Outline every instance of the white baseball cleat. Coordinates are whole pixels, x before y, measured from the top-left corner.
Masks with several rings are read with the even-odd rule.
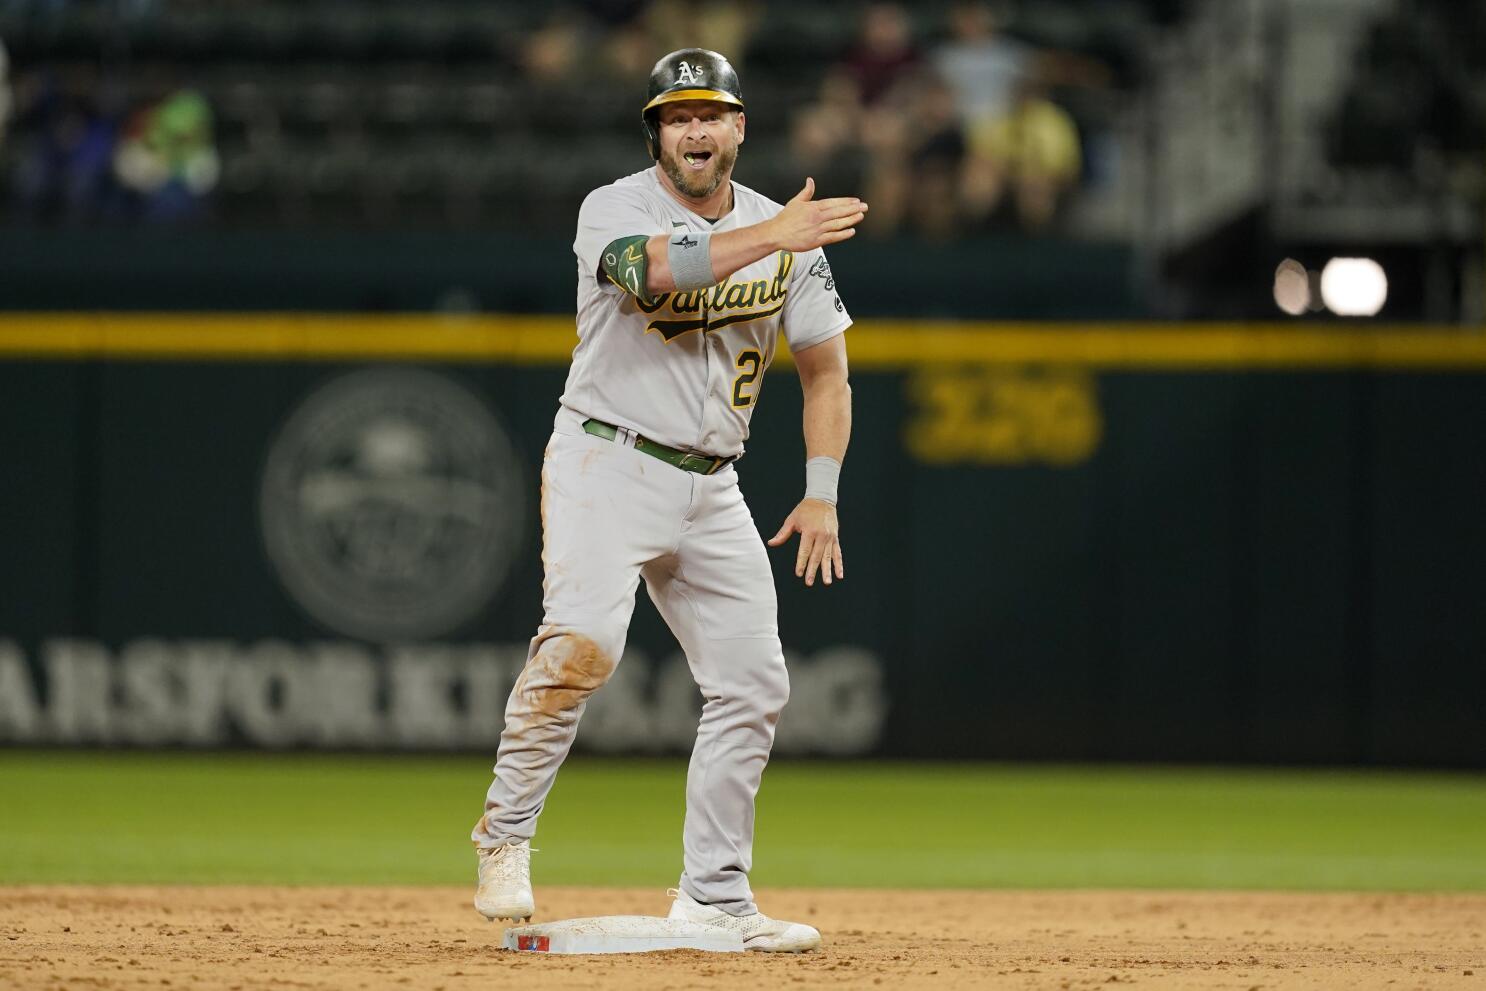
[[[530,880],[530,860],[531,848],[526,840],[491,848],[477,848],[478,868],[478,886],[474,901],[475,908],[490,921],[503,918],[518,922],[530,919],[534,912],[534,902]]]
[[[667,893],[675,899],[667,918],[710,925],[736,932],[742,936],[745,950],[769,952],[800,952],[819,948],[821,934],[814,928],[804,924],[775,920],[759,912],[744,916],[733,916],[715,907],[698,903],[684,892],[671,888]]]

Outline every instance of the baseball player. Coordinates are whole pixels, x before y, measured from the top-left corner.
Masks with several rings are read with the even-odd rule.
[[[805,494],[768,544],[778,547],[800,534],[794,572],[808,585],[845,577],[836,512],[837,479],[850,434],[850,396],[843,333],[850,324],[821,248],[852,236],[868,205],[855,197],[815,200],[813,180],[783,206],[730,179],[746,127],[738,76],[723,55],[688,48],[664,56],[652,71],[641,121],[655,166],[593,191],[580,208],[576,239],[578,340],[542,468],[544,619],[510,697],[493,782],[472,836],[479,858],[476,909],[489,919],[531,917],[530,839],[590,695],[610,677],[622,653],[639,580],[677,638],[705,700],[687,780],[683,870],[669,916],[739,931],[748,949],[797,952],[819,946],[813,927],[771,919],[758,911],[750,887],[755,798],[788,690],[770,564],[734,471],[782,329],[795,358],[804,391]]]

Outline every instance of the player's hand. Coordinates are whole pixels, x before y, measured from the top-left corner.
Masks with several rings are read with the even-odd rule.
[[[844,240],[854,235],[856,225],[862,221],[868,209],[868,204],[856,197],[845,197],[814,200],[815,185],[813,178],[807,178],[801,191],[769,222],[773,224],[773,239],[779,248],[795,252],[805,251]]]
[[[796,577],[803,577],[807,586],[813,586],[817,572],[827,586],[834,580],[844,578],[844,560],[842,556],[836,507],[821,500],[805,499],[791,512],[776,535],[767,542],[772,547],[784,545],[793,533],[799,533],[801,538],[795,567]]]

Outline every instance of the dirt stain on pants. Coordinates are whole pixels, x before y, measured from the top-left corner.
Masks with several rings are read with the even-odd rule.
[[[535,654],[522,673],[516,687],[517,693],[526,700],[531,716],[559,717],[576,709],[613,674],[616,663],[594,640],[580,634],[568,632],[554,632],[543,637],[537,645]]]
[[[486,810],[471,836],[477,846],[493,846],[519,839],[529,839],[555,775],[574,739],[578,722],[587,699],[613,675],[617,661],[592,638],[568,629],[557,629],[539,635],[533,646],[533,653],[517,681],[507,705],[506,723],[497,764],[497,775],[487,795]]]

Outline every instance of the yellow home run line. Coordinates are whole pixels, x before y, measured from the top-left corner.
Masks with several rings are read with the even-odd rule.
[[[1291,325],[1013,324],[956,323],[944,321],[866,320],[849,330],[848,347],[854,368],[885,370],[964,363],[1059,363],[1113,369],[1387,368],[1429,370],[1486,369],[1486,337],[1463,330],[1388,326],[1305,328]],[[424,315],[0,314],[0,358],[131,361],[409,361],[539,365],[565,365],[577,341],[571,317],[521,316],[448,317]]]

